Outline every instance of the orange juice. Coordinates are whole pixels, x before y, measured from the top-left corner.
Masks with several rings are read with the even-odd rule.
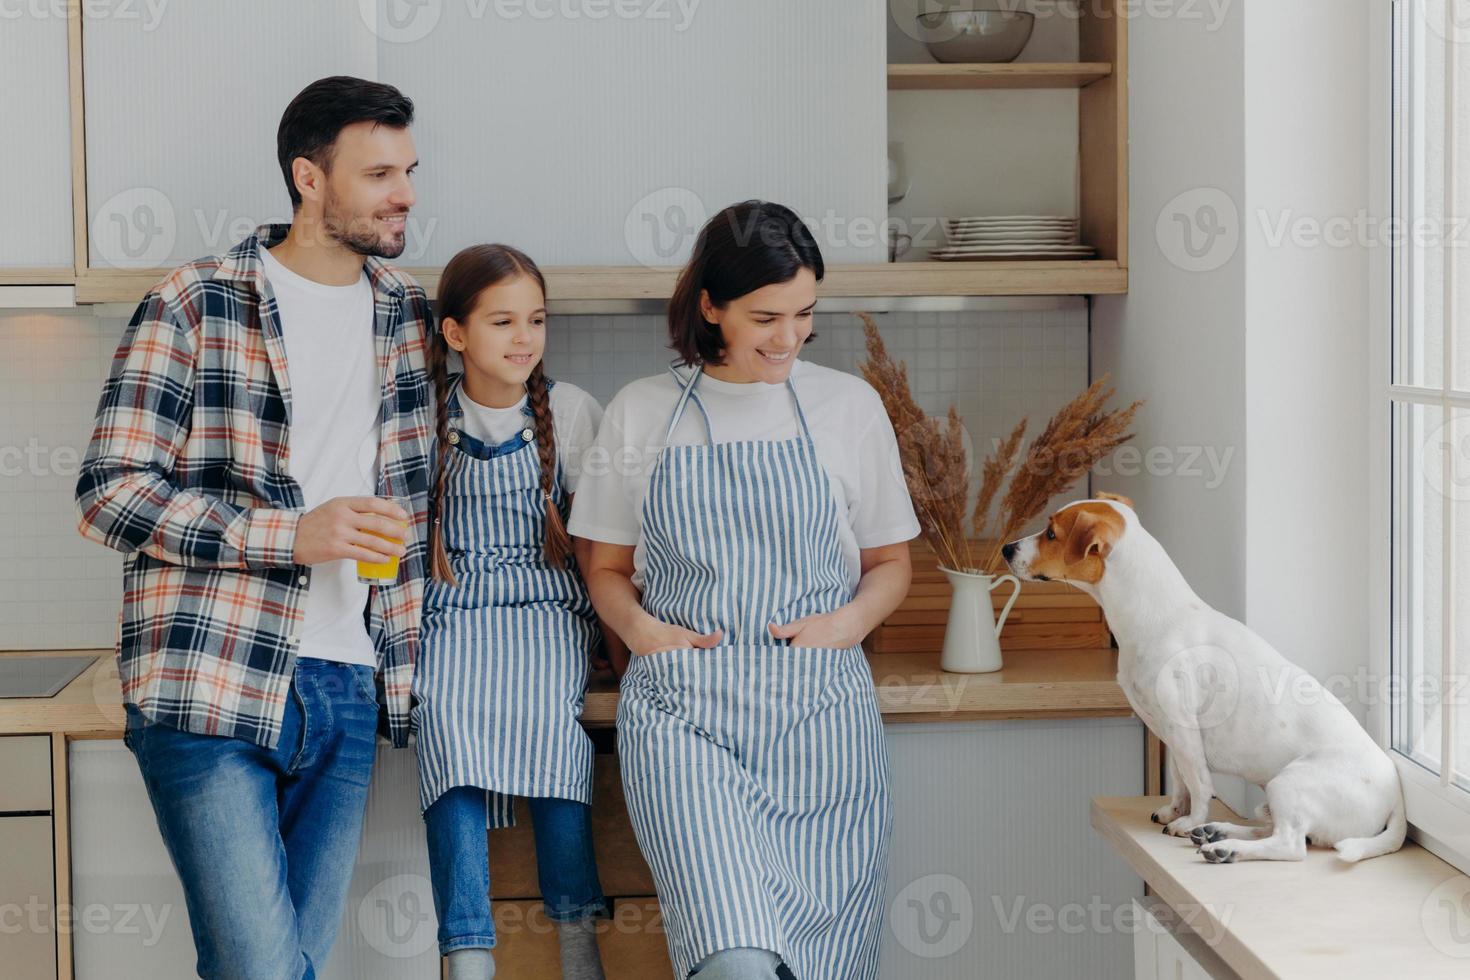
[[[357,578],[361,583],[382,585],[394,583],[397,579],[400,559],[396,555],[383,562],[357,561]],[[406,530],[402,537],[393,537],[373,531],[366,531],[369,535],[398,543],[405,543],[406,537],[407,523],[399,523]],[[407,511],[411,513],[411,504],[407,498],[392,497],[388,498]]]

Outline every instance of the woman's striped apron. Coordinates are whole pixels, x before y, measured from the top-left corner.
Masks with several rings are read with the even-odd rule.
[[[770,637],[767,626],[837,609],[853,598],[837,535],[839,513],[794,389],[787,380],[803,434],[790,440],[667,446],[701,373],[697,370],[685,384],[648,484],[641,520],[646,556],[643,606],[653,617],[702,633],[724,629],[719,647],[658,652],[634,658],[622,682],[617,727],[624,790],[638,842],[653,872],[677,978],[685,977],[702,958],[721,949],[750,945],[776,951],[799,980],[856,980],[875,977],[891,816],[885,744],[872,678],[861,648],[800,648]]]
[[[421,642],[412,685],[422,810],[451,788],[471,785],[489,790],[489,827],[512,825],[511,797],[555,797],[591,802],[593,747],[580,723],[592,649],[599,638],[595,615],[583,583],[570,562],[563,569],[547,566],[542,545],[545,520],[539,461],[528,416],[527,430],[501,445],[490,447],[455,427],[442,451],[448,453],[442,532],[457,586],[430,579],[426,584]],[[565,514],[567,501],[557,478],[552,498]],[[451,424],[462,417],[456,390],[450,397]]]

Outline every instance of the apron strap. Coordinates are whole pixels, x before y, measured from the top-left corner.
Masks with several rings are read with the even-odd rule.
[[[707,412],[701,400],[693,390],[703,370],[696,364],[691,376],[687,381],[680,375],[672,362],[669,369],[682,388],[682,392],[669,421],[664,438],[664,446],[668,445],[674,431],[691,396],[704,419],[707,439],[713,442],[712,429]]]
[[[670,372],[682,386],[681,395],[672,413],[664,438],[664,446],[668,444],[687,404],[691,397],[704,419],[707,437],[712,442],[712,428],[707,411],[694,388],[703,370],[696,368],[687,381],[679,375],[673,363],[669,368]],[[791,377],[787,375],[786,386],[791,395],[796,411],[796,415],[806,440],[810,444],[815,445],[804,410]]]
[[[791,375],[787,375],[786,385],[791,394],[796,409],[796,413],[807,442],[814,447],[815,443],[812,437],[803,407],[797,394]]]

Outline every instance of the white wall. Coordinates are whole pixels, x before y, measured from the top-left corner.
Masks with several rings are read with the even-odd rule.
[[[1368,667],[1366,485],[1362,478],[1367,426],[1369,244],[1355,219],[1369,206],[1368,143],[1369,132],[1368,21],[1370,9],[1387,18],[1390,6],[1377,0],[1296,0],[1288,4],[1250,0],[1245,15],[1246,185],[1245,206],[1246,314],[1244,324],[1249,462],[1246,498],[1246,606],[1248,623],[1315,676],[1331,680],[1339,696],[1350,695],[1360,718],[1366,707],[1353,686],[1336,687]],[[1342,237],[1338,243],[1312,233],[1318,227]]]
[[[102,317],[87,311],[28,313],[0,310],[0,649],[99,648],[113,645],[121,594],[121,557],[84,539],[76,532],[73,497],[79,462],[86,450],[98,397],[126,321],[111,309]],[[991,439],[1003,436],[1021,415],[1045,419],[1087,383],[1087,312],[1081,300],[1069,299],[1052,309],[882,313],[876,317],[891,352],[908,363],[914,396],[926,411],[942,415],[955,402],[976,445],[987,450]],[[580,385],[605,404],[624,383],[661,370],[671,357],[661,316],[553,316],[546,361],[552,375]],[[818,339],[803,357],[852,372],[863,358],[863,338],[855,317],[843,312],[818,315]]]
[[[1139,447],[1173,452],[1183,445],[1234,454],[1217,489],[1183,472],[1097,478],[1093,488],[1127,493],[1204,600],[1248,623],[1294,661],[1325,681],[1363,719],[1368,707],[1357,683],[1368,665],[1367,494],[1362,476],[1367,437],[1369,246],[1351,236],[1340,246],[1312,240],[1311,230],[1331,219],[1352,219],[1369,205],[1367,18],[1388,5],[1372,0],[1299,0],[1291,4],[1236,0],[1215,30],[1202,20],[1138,15],[1130,24],[1130,294],[1094,303],[1093,373],[1113,372],[1123,398],[1149,398],[1137,427]],[[1222,779],[1220,796],[1240,808],[1256,801],[1238,780]]]
[[[1245,614],[1246,419],[1245,404],[1245,263],[1239,254],[1225,255],[1229,243],[1221,237],[1202,256],[1210,271],[1193,271],[1173,214],[1195,221],[1196,209],[1218,200],[1240,201],[1244,193],[1243,18],[1236,4],[1222,21],[1137,16],[1130,23],[1129,49],[1130,209],[1130,292],[1124,297],[1097,297],[1093,306],[1092,376],[1111,371],[1120,401],[1148,399],[1136,419],[1134,447],[1165,460],[1164,467],[1095,477],[1092,489],[1119,492],[1133,498],[1143,523],[1162,541],[1200,596],[1234,617]],[[1208,464],[1208,452],[1221,462],[1223,477]],[[1205,234],[1194,225],[1195,243],[1204,246]],[[1202,456],[1190,468],[1187,454],[1199,450]],[[1163,214],[1166,235],[1155,233]]]

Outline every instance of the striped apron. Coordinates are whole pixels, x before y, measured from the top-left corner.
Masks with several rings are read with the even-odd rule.
[[[547,566],[542,547],[545,517],[538,456],[528,416],[526,431],[500,445],[491,447],[455,427],[442,451],[448,453],[442,532],[457,585],[426,581],[421,642],[412,683],[422,810],[451,788],[471,785],[488,790],[489,827],[513,825],[512,797],[556,797],[591,803],[593,747],[580,723],[592,650],[599,638],[595,615],[583,583],[570,561],[563,569]],[[552,498],[565,515],[567,502],[558,477]],[[462,417],[456,392],[450,395],[451,421]]]
[[[861,648],[799,648],[771,637],[766,626],[836,609],[853,598],[836,530],[841,519],[793,385],[787,382],[803,434],[790,440],[671,446],[667,444],[701,374],[697,370],[685,384],[648,484],[641,520],[646,559],[642,606],[656,618],[701,633],[724,629],[721,644],[713,649],[678,649],[634,657],[622,681],[616,727],[624,791],[637,840],[652,869],[677,977],[685,977],[701,959],[721,949],[749,946],[777,951],[799,980],[853,980],[876,977],[885,871],[892,820],[884,736],[870,671]],[[692,395],[709,432],[709,417],[696,394]]]

